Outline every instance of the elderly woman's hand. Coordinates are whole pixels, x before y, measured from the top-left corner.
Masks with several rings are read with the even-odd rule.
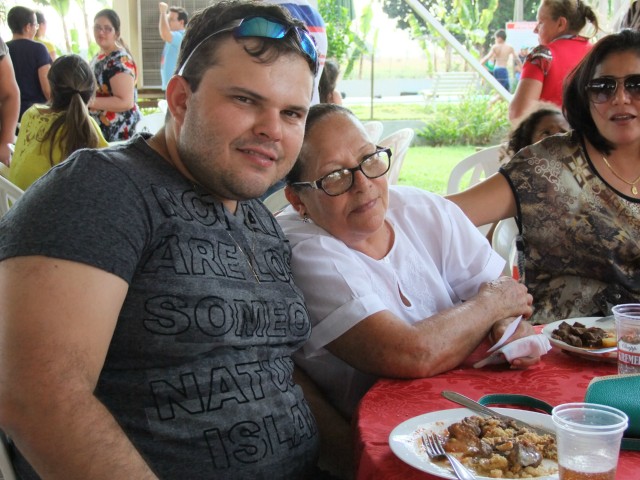
[[[493,318],[498,319],[514,318],[522,314],[524,318],[529,318],[533,312],[532,307],[533,297],[529,294],[526,286],[509,277],[505,276],[484,284],[480,288],[478,294],[478,299],[485,301],[488,307],[494,311]]]
[[[516,329],[506,342],[506,344],[510,343],[518,339],[532,335],[536,335],[536,332],[533,327],[528,321],[521,320]],[[490,339],[494,342],[501,338],[504,333],[512,322],[515,321],[515,318],[511,318],[498,321],[493,325],[490,335]],[[540,362],[540,356],[526,356],[513,359],[511,362],[511,368],[525,368]]]

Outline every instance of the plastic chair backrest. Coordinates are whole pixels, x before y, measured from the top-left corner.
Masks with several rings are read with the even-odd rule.
[[[147,115],[143,116],[141,120],[136,124],[135,131],[137,133],[147,132],[153,134],[157,133],[164,125],[165,121],[165,113],[161,112],[157,112]]]
[[[493,233],[492,240],[492,248],[505,259],[506,264],[502,274],[509,276],[514,275],[512,270],[515,263],[515,257],[516,251],[515,240],[518,233],[518,226],[513,218],[503,220],[499,221]]]
[[[4,432],[0,431],[0,477],[4,480],[15,480],[17,479],[7,448],[7,438]]]
[[[286,197],[284,191],[284,187],[278,190],[277,190],[267,197],[263,202],[270,212],[275,215],[281,211],[289,205],[289,202]]]
[[[387,173],[389,184],[396,184],[398,180],[400,171],[405,158],[415,134],[414,130],[411,128],[402,128],[384,138],[378,142],[379,145],[385,147],[390,147],[392,151],[391,166],[388,173]]]
[[[447,195],[457,193],[465,189],[478,183],[482,180],[490,176],[498,171],[499,167],[500,152],[503,147],[502,145],[495,145],[476,152],[459,162],[453,169],[450,174],[447,187]],[[463,184],[464,176],[471,170],[471,176],[468,183]]]
[[[167,114],[166,113],[168,109],[168,103],[165,99],[161,99],[157,101],[158,107],[163,114]]]
[[[364,127],[368,134],[370,139],[374,143],[378,143],[378,142],[382,135],[384,127],[383,123],[379,121],[369,121],[363,123]]]
[[[20,196],[25,192],[15,185],[6,178],[4,176],[0,176],[0,217],[7,213],[12,204],[16,202]]]

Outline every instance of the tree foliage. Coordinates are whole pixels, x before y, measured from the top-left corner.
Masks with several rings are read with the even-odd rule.
[[[343,76],[348,77],[357,62],[360,61],[360,75],[362,68],[362,59],[375,50],[378,32],[372,28],[373,10],[370,3],[365,6],[362,11],[357,23],[359,31],[355,33],[349,10],[338,0],[319,0],[318,9],[325,21],[328,44],[327,56],[333,58],[341,65],[346,64]],[[372,34],[373,38],[369,38]]]
[[[318,9],[325,22],[328,45],[327,57],[335,59],[338,63],[342,63],[346,57],[354,36],[351,30],[351,23],[350,12],[346,7],[336,0],[318,0]]]
[[[420,0],[427,10],[442,21],[443,25],[462,43],[468,46],[478,42],[486,47],[492,42],[492,34],[497,30],[505,27],[506,23],[513,19],[515,0]],[[414,15],[423,35],[432,33],[424,20],[414,14],[413,9],[403,0],[383,0],[383,11],[391,18],[397,20],[397,27],[411,32],[416,37],[416,29],[411,27],[409,18]],[[539,0],[523,0],[523,12],[525,21],[535,21]]]

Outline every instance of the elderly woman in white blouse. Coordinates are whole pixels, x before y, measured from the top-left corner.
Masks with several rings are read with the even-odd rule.
[[[292,266],[296,282],[303,290],[313,325],[312,337],[296,360],[347,419],[351,416],[358,401],[378,376],[405,378],[427,377],[455,368],[487,337],[498,339],[515,317],[531,315],[531,297],[524,286],[507,277],[499,278],[504,262],[491,248],[485,239],[454,204],[438,196],[411,187],[389,186],[385,176],[390,166],[391,152],[372,143],[358,119],[348,110],[338,105],[321,104],[312,107],[307,120],[305,138],[299,159],[287,178],[286,194],[291,206],[277,217],[293,248]],[[512,367],[525,367],[537,362],[539,356],[518,358],[512,361]],[[533,330],[527,322],[521,322],[512,340],[532,334]]]

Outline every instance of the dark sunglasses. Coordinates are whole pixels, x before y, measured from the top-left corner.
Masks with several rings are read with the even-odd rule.
[[[619,84],[622,83],[624,89],[632,100],[636,101],[640,100],[640,74],[633,74],[623,77],[602,77],[592,80],[586,85],[585,89],[591,102],[596,104],[603,103],[610,101],[616,94]]]
[[[177,74],[181,77],[189,61],[201,45],[214,36],[224,32],[232,31],[235,38],[259,37],[274,39],[284,39],[292,30],[295,34],[302,52],[310,59],[314,66],[314,75],[318,70],[318,55],[315,43],[308,31],[303,28],[294,25],[283,23],[279,20],[269,17],[249,16],[244,18],[232,21],[227,25],[207,36],[197,44],[179,70]]]

